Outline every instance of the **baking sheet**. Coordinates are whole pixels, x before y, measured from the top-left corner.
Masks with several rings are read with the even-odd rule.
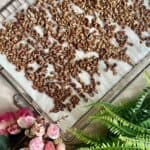
[[[32,88],[32,82],[28,81],[24,76],[24,72],[16,72],[15,70],[15,66],[9,63],[4,55],[0,55],[0,64],[11,74],[33,99],[42,109],[45,112],[55,121],[64,116],[68,116],[65,120],[60,121],[60,127],[64,130],[68,129],[70,127],[83,115],[90,109],[86,106],[88,103],[95,102],[98,100],[108,91],[127,73],[133,68],[129,65],[123,62],[114,60],[111,59],[110,62],[117,62],[118,65],[116,69],[118,74],[114,76],[111,71],[106,72],[101,70],[103,70],[106,68],[102,60],[99,64],[99,68],[101,73],[101,77],[97,77],[99,81],[100,79],[101,85],[97,88],[99,92],[99,93],[93,97],[89,97],[89,102],[85,104],[82,100],[80,103],[71,113],[67,111],[56,113],[49,113],[50,107],[52,108],[53,106],[53,100],[45,94],[39,92],[33,89]],[[125,27],[126,35],[127,33],[129,40],[135,45],[131,47],[128,46],[128,48],[127,52],[131,58],[134,65],[135,64],[136,64],[142,59],[150,52],[150,48],[146,47],[144,43],[140,44],[138,36],[130,29],[127,27],[126,29]],[[26,4],[19,9],[26,8],[27,8],[27,4]],[[9,19],[13,18],[12,17],[11,15],[8,19]],[[32,0],[31,3],[33,2]]]

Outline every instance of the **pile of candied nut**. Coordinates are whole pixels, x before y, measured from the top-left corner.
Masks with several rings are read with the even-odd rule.
[[[109,59],[111,58],[117,60],[123,61],[131,65],[133,64],[130,58],[126,53],[127,45],[133,46],[133,43],[130,42],[124,30],[127,25],[131,29],[139,36],[141,44],[143,41],[146,46],[150,46],[150,37],[143,37],[142,33],[147,32],[150,28],[150,9],[147,9],[142,0],[83,0],[37,0],[33,6],[29,6],[27,10],[16,13],[16,21],[3,23],[3,29],[0,29],[0,53],[4,54],[10,62],[16,66],[16,71],[25,71],[25,77],[33,83],[33,88],[48,95],[54,99],[54,108],[49,111],[52,112],[57,112],[65,110],[71,111],[82,100],[87,101],[87,95],[93,97],[97,92],[97,87],[101,83],[95,79],[95,75],[100,75],[101,71],[99,68],[99,62],[103,61],[106,67],[105,71],[111,70],[113,74],[117,74],[116,69],[117,63],[110,63]],[[76,54],[81,51],[85,54],[92,52],[97,54],[90,57],[85,57],[77,59]],[[88,73],[90,82],[89,84],[86,83],[81,79],[80,75],[83,71]],[[118,31],[116,31],[116,23],[122,28]],[[112,43],[112,39],[116,40],[117,45]]]

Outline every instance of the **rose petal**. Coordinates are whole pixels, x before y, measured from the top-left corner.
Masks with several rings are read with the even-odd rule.
[[[0,122],[4,121],[8,122],[13,121],[15,121],[16,117],[15,119],[15,113],[11,112],[7,112],[1,115],[0,116]]]
[[[45,126],[42,125],[42,124],[35,122],[37,123],[33,123],[35,124],[31,127],[30,132],[30,134],[35,136],[42,137],[44,134],[45,136]]]
[[[15,114],[12,112],[7,112],[1,115],[0,116],[0,135],[7,135],[8,134],[7,129],[10,125],[15,123]]]
[[[10,126],[7,128],[8,133],[13,134],[11,135],[15,135],[21,132],[21,130],[17,124],[14,124]]]
[[[56,139],[59,138],[60,134],[60,129],[57,124],[50,124],[50,126],[48,128],[47,133],[48,137],[52,139]]]
[[[45,146],[44,150],[55,150],[56,149],[53,143],[53,142],[50,141],[48,142],[47,143]]]
[[[21,148],[18,150],[28,150],[30,149],[26,147],[25,148]]]
[[[17,120],[19,117],[28,116],[34,116],[32,111],[28,108],[22,108],[16,112],[16,116]]]
[[[30,116],[25,116],[27,117],[20,117],[17,121],[18,125],[22,128],[26,128],[25,129],[30,127],[34,124],[36,119],[34,117]]]
[[[33,139],[32,139],[29,144],[29,149],[32,150],[43,150],[44,148],[44,143],[41,137],[37,137]]]
[[[40,127],[38,131],[35,131],[35,135],[41,137],[39,136],[43,136],[45,133],[45,128],[44,127]]]
[[[0,122],[0,130],[5,129],[10,125],[10,122],[9,122],[4,121]]]

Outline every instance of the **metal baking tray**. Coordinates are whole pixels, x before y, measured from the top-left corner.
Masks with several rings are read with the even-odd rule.
[[[132,81],[136,79],[140,73],[144,71],[150,64],[150,51],[147,55],[136,64],[134,66],[131,70],[120,79],[118,83],[114,85],[111,89],[106,92],[105,95],[98,101],[104,101],[113,102],[120,94]],[[17,93],[14,97],[15,102],[17,101],[16,105],[18,105],[20,100],[20,103],[23,103],[28,106],[34,109],[36,112],[45,117],[50,121],[53,121],[41,108],[31,97],[26,91],[4,68],[6,66],[1,66],[0,64],[0,73],[13,87],[17,92]],[[18,10],[18,8],[22,6],[25,3],[30,4],[28,0],[11,0],[11,1],[7,3],[4,7],[0,9],[0,22],[4,22],[11,14]],[[91,108],[90,110],[86,112],[83,116],[80,117],[72,127],[81,129],[83,130],[90,124],[88,120],[87,121],[88,116],[93,114],[96,113],[97,110],[95,108]],[[74,137],[73,137],[66,132],[63,132],[62,135],[65,141],[71,144],[74,139]],[[9,10],[10,6],[12,8],[13,12]]]

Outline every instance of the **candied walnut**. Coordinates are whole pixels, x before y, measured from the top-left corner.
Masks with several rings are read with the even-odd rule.
[[[127,42],[128,38],[128,37],[125,33],[125,31],[118,31],[115,35],[116,40],[118,43],[120,47],[124,47]]]
[[[75,107],[79,102],[80,100],[78,96],[74,95],[70,98],[71,104],[72,102],[72,107],[75,108]]]

